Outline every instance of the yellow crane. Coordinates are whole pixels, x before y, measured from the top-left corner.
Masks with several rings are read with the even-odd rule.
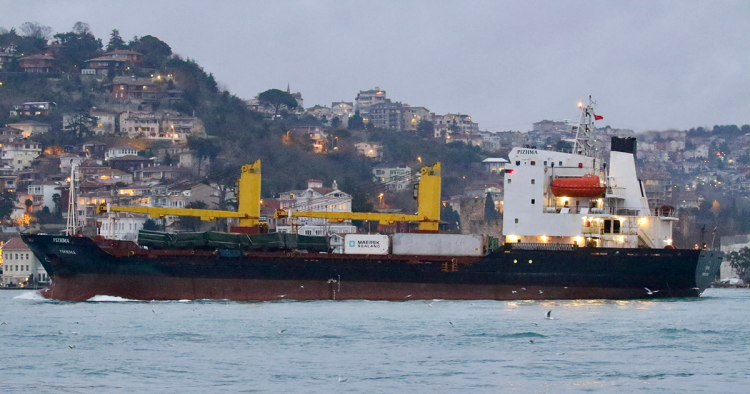
[[[417,191],[418,211],[416,215],[400,214],[372,213],[340,212],[289,211],[277,210],[275,217],[300,217],[329,219],[331,221],[356,220],[369,220],[378,221],[382,224],[390,224],[396,222],[418,222],[420,231],[437,231],[440,220],[441,165],[438,161],[434,166],[421,168],[421,176]]]
[[[287,211],[280,210],[276,212],[276,217],[304,217],[328,219],[332,221],[355,220],[376,220],[384,224],[388,224],[396,222],[418,222],[420,230],[437,232],[440,218],[441,165],[437,162],[434,166],[421,168],[421,178],[417,189],[418,209],[417,215],[377,213],[333,212]],[[162,217],[169,215],[199,217],[203,220],[212,220],[216,218],[239,218],[239,227],[254,227],[258,225],[260,213],[261,170],[260,159],[254,163],[243,165],[239,182],[238,203],[238,212],[230,211],[182,208],[138,207],[131,207],[109,206],[103,203],[97,208],[98,213],[119,212],[125,212],[147,214],[151,216]]]
[[[239,182],[238,211],[228,211],[201,209],[179,208],[144,207],[131,207],[109,206],[102,204],[97,209],[98,213],[117,212],[125,212],[147,214],[151,216],[162,217],[169,215],[199,217],[203,220],[212,220],[216,218],[239,218],[239,225],[242,227],[253,227],[258,225],[260,209],[261,170],[260,159],[251,164],[246,164],[241,167],[241,174]]]

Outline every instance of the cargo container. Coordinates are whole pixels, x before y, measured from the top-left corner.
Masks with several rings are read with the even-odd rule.
[[[345,254],[388,254],[389,248],[389,239],[387,235],[352,234],[345,234],[344,251]]]
[[[398,233],[393,235],[393,254],[398,255],[429,255],[452,256],[481,256],[485,254],[485,236],[481,235],[441,234],[428,234]]]

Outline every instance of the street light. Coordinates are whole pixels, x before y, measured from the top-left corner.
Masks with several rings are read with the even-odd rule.
[[[420,166],[422,163],[422,158],[420,157],[416,158],[418,159]]]
[[[379,196],[380,202],[380,206],[382,209],[383,205],[383,199],[384,193],[380,193]]]

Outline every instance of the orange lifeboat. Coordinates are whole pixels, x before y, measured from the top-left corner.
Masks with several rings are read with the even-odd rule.
[[[558,178],[553,181],[551,185],[551,192],[557,197],[601,197],[607,189],[600,184],[599,176],[588,174],[581,177],[569,178]]]

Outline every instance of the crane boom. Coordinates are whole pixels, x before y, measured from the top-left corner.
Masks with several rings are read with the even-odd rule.
[[[259,159],[252,164],[246,164],[241,167],[241,174],[239,182],[238,212],[229,211],[185,208],[139,207],[125,207],[101,205],[97,208],[98,213],[117,212],[126,212],[147,214],[153,216],[161,217],[169,215],[199,217],[203,220],[210,220],[216,218],[239,218],[239,226],[248,227],[256,226],[259,222],[260,208],[261,168]]]
[[[376,220],[383,224],[388,224],[396,222],[418,222],[420,231],[437,231],[440,220],[441,163],[437,162],[433,167],[423,167],[420,172],[421,176],[417,191],[418,207],[417,215],[377,213],[341,212],[284,211],[279,209],[274,216],[278,217],[300,217],[328,219],[332,221],[353,220]]]

